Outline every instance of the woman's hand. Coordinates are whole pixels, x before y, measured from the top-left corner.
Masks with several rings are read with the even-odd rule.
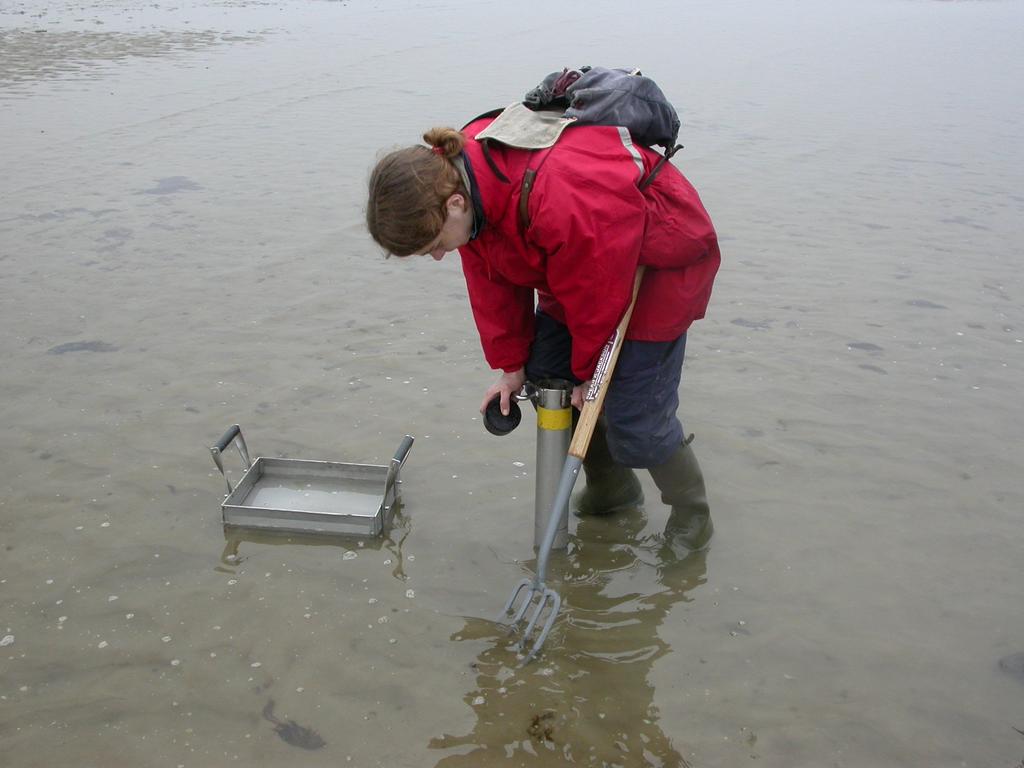
[[[495,394],[500,394],[500,408],[502,415],[508,416],[510,409],[510,396],[520,392],[525,382],[525,369],[520,369],[510,373],[504,373],[486,392],[479,410],[482,415],[488,404],[493,398]]]
[[[591,385],[591,379],[573,387],[571,398],[571,405],[578,410],[582,410],[584,403],[584,399]]]

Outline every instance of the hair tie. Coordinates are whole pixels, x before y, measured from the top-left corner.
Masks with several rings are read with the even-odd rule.
[[[444,157],[446,153],[443,147],[439,146],[434,146],[430,148],[432,152],[440,156]]]

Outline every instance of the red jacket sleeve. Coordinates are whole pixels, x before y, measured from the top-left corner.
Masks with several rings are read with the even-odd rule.
[[[534,289],[514,285],[490,269],[484,259],[471,248],[462,247],[460,253],[471,306],[486,360],[491,367],[509,372],[522,368],[527,361],[534,333]]]
[[[639,172],[636,162],[621,145],[616,150],[595,160],[577,152],[558,159],[558,146],[540,169],[529,202],[531,226],[527,234],[528,240],[546,254],[546,278],[552,295],[565,312],[566,323],[573,340],[572,372],[583,381],[591,377],[603,346],[623,315],[628,304],[644,234],[644,199],[636,184]]]

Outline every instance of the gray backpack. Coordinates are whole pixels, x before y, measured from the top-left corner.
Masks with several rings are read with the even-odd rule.
[[[654,81],[644,76],[637,70],[613,69],[598,67],[585,67],[578,69],[551,73],[535,88],[526,94],[522,104],[532,110],[556,111],[580,124],[621,126],[627,128],[635,141],[646,146],[658,145],[664,148],[666,156],[670,157],[680,148],[676,143],[680,127],[680,121],[677,112]]]
[[[492,172],[505,184],[510,181],[494,162],[490,150],[491,142],[534,151],[538,157],[524,173],[519,202],[519,217],[523,229],[529,228],[528,200],[538,172],[563,131],[574,125],[600,125],[626,128],[635,142],[650,147],[658,145],[664,148],[661,158],[647,175],[638,182],[641,192],[652,183],[664,166],[682,146],[676,143],[680,126],[677,112],[654,81],[635,70],[584,67],[579,69],[551,73],[536,87],[526,94],[524,100],[474,118],[493,117],[493,122],[475,137],[481,143],[485,159]]]

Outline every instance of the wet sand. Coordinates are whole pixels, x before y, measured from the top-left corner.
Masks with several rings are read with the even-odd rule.
[[[658,3],[625,18],[620,5],[359,2],[45,3],[30,0],[0,8],[0,392],[0,548],[0,748],[5,766],[436,765],[894,766],[1016,766],[1024,755],[1018,654],[1024,651],[1022,377],[1024,203],[1022,5],[1009,2]],[[363,186],[376,152],[514,100],[551,68],[592,62],[643,67],[682,108],[684,150],[677,162],[700,191],[722,237],[724,261],[709,314],[689,336],[682,411],[707,477],[717,534],[709,553],[678,564],[661,557],[657,539],[667,513],[645,475],[646,509],[614,520],[573,521],[570,551],[552,564],[566,606],[541,661],[523,670],[490,619],[532,564],[533,434],[526,427],[501,440],[484,432],[475,409],[493,375],[482,361],[457,260],[383,260],[362,229]],[[405,503],[387,540],[365,542],[224,534],[218,510],[225,486],[206,448],[238,421],[254,454],[384,464],[407,432],[417,437],[404,473]],[[303,750],[261,715],[272,698],[276,721],[315,731],[327,744]]]

